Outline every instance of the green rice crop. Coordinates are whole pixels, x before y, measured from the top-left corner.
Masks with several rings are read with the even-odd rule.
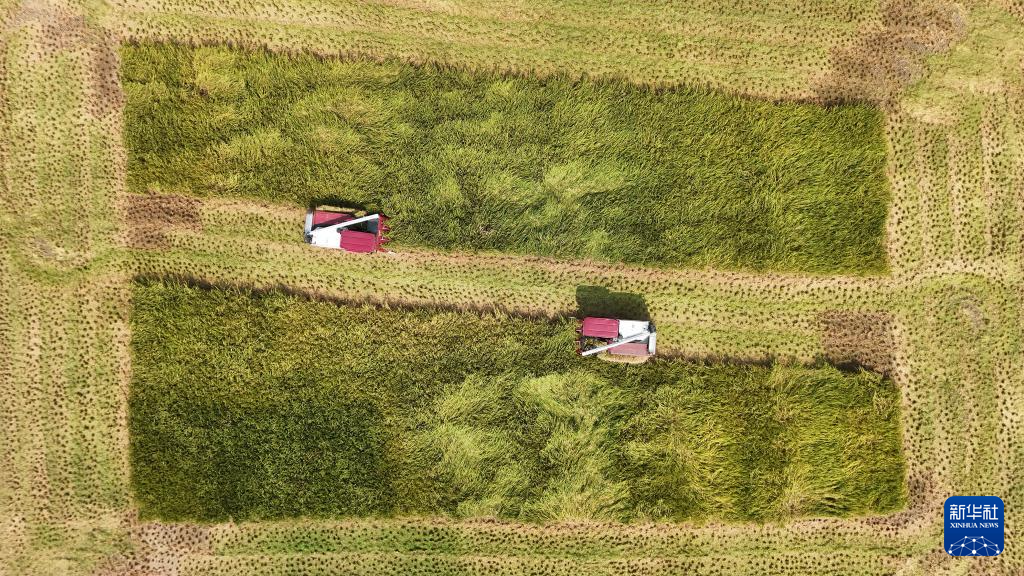
[[[132,485],[143,518],[210,521],[311,516],[321,517],[447,515],[460,518],[497,517],[534,521],[682,519],[770,520],[802,516],[837,516],[894,511],[905,501],[897,390],[891,382],[871,373],[845,374],[831,368],[738,366],[660,359],[641,365],[622,365],[581,358],[574,353],[574,321],[545,322],[499,315],[344,306],[279,294],[200,289],[177,283],[144,283],[135,286],[132,318],[133,375],[130,397]]]
[[[381,210],[394,217],[392,237],[400,244],[444,249],[489,250],[662,265],[838,273],[875,273],[885,271],[884,230],[888,202],[882,113],[869,105],[820,106],[815,104],[756,101],[700,89],[653,91],[621,82],[551,78],[543,80],[408,64],[333,60],[211,47],[193,48],[162,44],[122,48],[129,189],[136,192],[158,191],[208,196],[242,196],[302,205],[329,202]]]

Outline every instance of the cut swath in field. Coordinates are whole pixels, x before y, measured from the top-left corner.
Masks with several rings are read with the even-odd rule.
[[[126,91],[125,132],[129,155],[128,184],[131,191],[250,197],[302,205],[324,202],[372,208],[392,216],[396,244],[462,250],[489,250],[662,265],[876,274],[886,270],[883,233],[889,199],[881,111],[866,105],[821,106],[809,104],[761,102],[694,88],[655,92],[619,82],[515,77],[393,63],[330,60],[210,47],[194,48],[162,44],[123,47],[122,77]]]
[[[134,489],[143,517],[179,520],[428,515],[511,518],[530,521],[591,520],[771,519],[875,513],[899,509],[905,500],[896,390],[890,381],[869,373],[844,374],[832,368],[730,366],[659,360],[635,367],[584,359],[574,354],[574,321],[543,322],[499,315],[343,306],[283,295],[200,289],[176,283],[145,282],[135,287],[133,315],[133,377],[130,419]]]

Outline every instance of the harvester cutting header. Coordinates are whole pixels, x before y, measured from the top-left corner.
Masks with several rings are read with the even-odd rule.
[[[304,238],[307,243],[315,246],[342,250],[359,253],[371,253],[385,250],[381,246],[391,240],[384,235],[391,229],[385,224],[389,217],[379,213],[360,216],[328,206],[320,206],[307,211],[304,228]]]

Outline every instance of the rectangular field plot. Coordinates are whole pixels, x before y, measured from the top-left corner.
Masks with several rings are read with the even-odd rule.
[[[574,352],[574,323],[452,312],[388,310],[311,301],[292,296],[198,289],[177,283],[146,283],[135,288],[132,321],[133,378],[130,399],[132,482],[142,517],[175,520],[431,515],[514,518],[528,521],[687,519],[771,520],[800,516],[837,516],[891,511],[904,505],[904,467],[900,450],[898,394],[891,382],[869,373],[844,374],[832,368],[725,366],[664,359],[630,366],[580,358]]]
[[[401,64],[333,60],[206,47],[196,49],[170,45],[142,45],[122,48],[129,189],[136,192],[158,191],[208,196],[239,196],[304,205],[314,202],[344,203],[383,211],[392,216],[392,235],[398,245],[467,250],[489,250],[662,265],[838,273],[877,273],[885,270],[884,226],[889,198],[881,111],[867,105],[821,106],[813,104],[761,102],[694,88],[655,92],[624,83],[521,78]]]

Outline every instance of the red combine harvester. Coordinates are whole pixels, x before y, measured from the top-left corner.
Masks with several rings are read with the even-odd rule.
[[[589,356],[606,352],[611,355],[644,359],[654,356],[656,349],[656,335],[653,323],[646,321],[625,320],[595,317],[585,317],[577,331],[579,335],[577,346],[578,353],[583,356]]]
[[[359,217],[332,207],[320,206],[307,211],[304,228],[304,240],[311,245],[360,253],[372,253],[379,250],[383,251],[382,245],[391,240],[384,235],[391,229],[385,224],[389,217],[382,214],[375,214]]]

